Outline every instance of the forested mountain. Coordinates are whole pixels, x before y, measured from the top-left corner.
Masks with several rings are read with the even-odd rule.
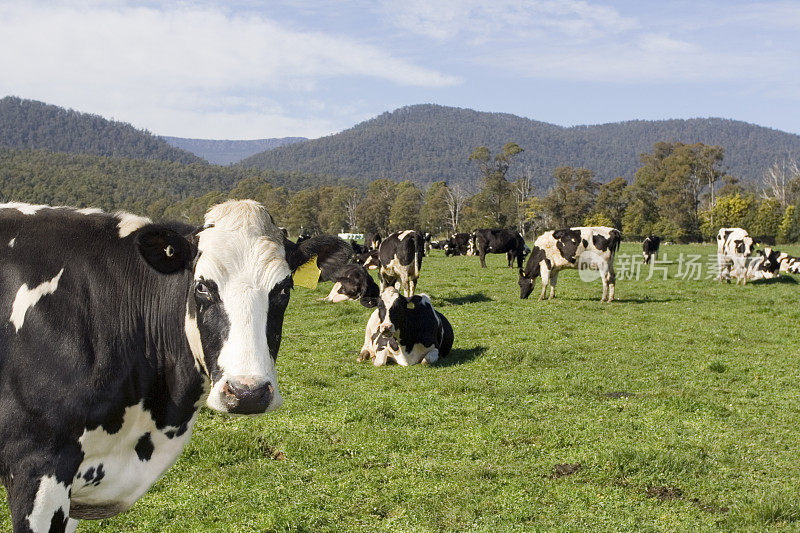
[[[201,139],[161,136],[170,145],[195,154],[213,164],[222,165],[227,165],[238,162],[255,154],[282,146],[308,140],[304,137],[291,137],[250,140],[219,140]]]
[[[226,193],[244,179],[293,191],[323,185],[353,185],[352,181],[333,177],[285,172],[270,171],[241,167],[222,167],[205,163],[189,165],[166,161],[108,157],[37,150],[14,150],[0,147],[0,201],[17,201],[81,207],[100,207],[107,210],[124,209],[159,218],[170,205],[190,197],[198,197],[211,192]]]
[[[408,179],[422,185],[441,180],[457,183],[472,183],[480,179],[475,167],[467,158],[476,146],[486,145],[494,152],[511,140],[526,150],[518,157],[510,177],[517,177],[526,167],[532,170],[534,184],[542,191],[551,186],[554,167],[565,165],[590,168],[602,182],[621,176],[631,181],[636,170],[640,166],[639,155],[651,151],[655,142],[663,141],[720,145],[725,149],[725,166],[727,171],[745,181],[755,181],[774,160],[789,154],[800,155],[800,136],[743,122],[717,118],[684,120],[636,121],[590,126],[562,127],[509,114],[491,113],[428,104],[410,106],[386,113],[334,135],[281,147],[253,156],[243,161],[242,165],[268,169],[300,171],[352,176],[368,181],[381,177],[396,180]]]
[[[79,153],[103,156],[170,161],[184,163],[199,163],[205,161],[191,153],[172,146],[162,139],[122,122],[108,120],[100,116],[74,111],[32,100],[10,96],[0,99],[0,146],[19,149],[45,149],[56,152]]]

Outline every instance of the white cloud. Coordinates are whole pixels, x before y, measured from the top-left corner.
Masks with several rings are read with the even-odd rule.
[[[615,34],[635,27],[637,23],[634,19],[623,16],[615,9],[579,0],[441,0],[434,2],[423,0],[387,0],[383,3],[385,15],[398,26],[406,30],[438,40],[464,39],[474,43],[482,43],[559,36],[583,41],[607,34]]]
[[[407,87],[446,87],[460,82],[458,78],[416,65],[383,50],[348,37],[319,32],[293,30],[253,11],[241,16],[219,7],[178,3],[165,7],[144,7],[92,1],[72,4],[0,2],[0,95],[11,94],[42,99],[52,103],[67,102],[69,106],[104,113],[111,109],[122,121],[163,112],[194,122],[201,121],[201,114],[226,123],[235,115],[227,111],[227,95],[238,94],[253,100],[271,93],[292,91],[296,102],[331,79],[365,77]],[[281,119],[281,111],[273,108],[259,116],[292,126],[293,119]],[[311,135],[328,130],[324,124],[315,123],[299,134]],[[136,114],[120,117],[128,108]],[[165,101],[175,104],[166,110]]]

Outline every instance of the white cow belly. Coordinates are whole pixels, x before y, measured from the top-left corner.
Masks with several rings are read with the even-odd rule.
[[[159,430],[150,414],[141,403],[126,409],[122,426],[119,431],[109,434],[101,427],[91,430],[86,430],[79,440],[85,456],[72,485],[71,503],[76,509],[98,508],[98,514],[103,514],[102,508],[113,509],[112,514],[127,509],[176,461],[189,438],[196,415],[192,418],[186,431],[178,437],[176,427],[166,427]],[[148,433],[150,438],[143,438]],[[140,450],[137,454],[137,444]]]

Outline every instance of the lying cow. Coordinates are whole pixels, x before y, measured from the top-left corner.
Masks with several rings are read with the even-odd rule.
[[[525,241],[521,234],[515,230],[497,228],[493,229],[477,229],[472,233],[473,246],[480,258],[481,268],[486,268],[485,257],[487,253],[507,253],[508,267],[512,267],[512,261],[516,260],[518,268],[522,268],[525,251]]]
[[[726,280],[729,284],[731,276],[735,277],[737,286],[741,280],[743,286],[747,281],[747,261],[753,250],[754,242],[747,232],[747,231],[741,228],[721,228],[717,236],[718,252],[717,256],[718,260],[718,274],[717,278],[720,282]]]
[[[779,272],[786,272],[794,274],[800,273],[800,258],[794,257],[784,252],[780,252],[777,259],[779,264]]]
[[[755,256],[747,267],[747,279],[754,280],[767,279],[771,279],[779,276],[780,264],[779,260],[780,252],[769,247],[756,251]]]
[[[654,235],[650,235],[644,239],[642,246],[643,254],[643,264],[649,264],[652,257],[656,257],[657,258],[661,240],[659,236]]]
[[[413,296],[419,275],[424,254],[424,243],[422,235],[412,230],[393,233],[381,242],[378,254],[380,264],[379,273],[380,288],[381,292],[388,286],[394,286],[398,289],[402,288],[405,297]]]
[[[450,352],[454,338],[453,329],[446,317],[434,309],[428,296],[421,294],[407,298],[403,296],[393,287],[387,287],[381,294],[377,309],[371,315],[366,326],[365,341],[358,358],[359,363],[370,358],[375,366],[385,365],[390,359],[403,366],[408,366],[420,363],[427,364],[435,363],[440,357],[446,357]]]
[[[263,207],[252,201],[230,201],[210,208],[202,228],[176,223],[158,223],[126,213],[107,214],[95,209],[54,208],[24,204],[0,204],[0,239],[4,248],[0,260],[0,307],[6,311],[6,325],[0,329],[0,475],[6,487],[14,531],[74,531],[79,519],[102,519],[127,510],[176,461],[189,438],[201,404],[223,413],[258,414],[276,409],[282,404],[275,367],[284,316],[293,284],[293,272],[313,268],[308,261],[316,254],[323,265],[344,241],[313,237],[298,245],[287,240]]]
[[[335,303],[347,300],[357,300],[365,307],[371,308],[376,306],[379,298],[379,288],[364,266],[359,264],[349,264],[340,270],[333,278],[334,284],[329,294],[323,299]]]
[[[551,287],[549,299],[554,299],[558,274],[562,269],[589,268],[599,270],[603,288],[603,294],[601,300],[611,302],[614,298],[615,285],[614,258],[621,241],[621,234],[617,229],[606,227],[573,227],[573,228],[549,231],[539,236],[535,241],[529,258],[525,270],[519,269],[520,298],[525,299],[531,294],[536,277],[542,276],[542,288],[539,300],[544,299],[548,284]]]
[[[446,256],[471,255],[475,255],[470,253],[471,247],[471,235],[468,233],[455,233],[445,242],[444,249]]]

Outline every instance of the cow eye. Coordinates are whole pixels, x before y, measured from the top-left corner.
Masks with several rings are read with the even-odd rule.
[[[202,281],[198,281],[195,286],[195,291],[196,295],[202,298],[207,299],[211,299],[211,291],[209,287],[206,283]]]

